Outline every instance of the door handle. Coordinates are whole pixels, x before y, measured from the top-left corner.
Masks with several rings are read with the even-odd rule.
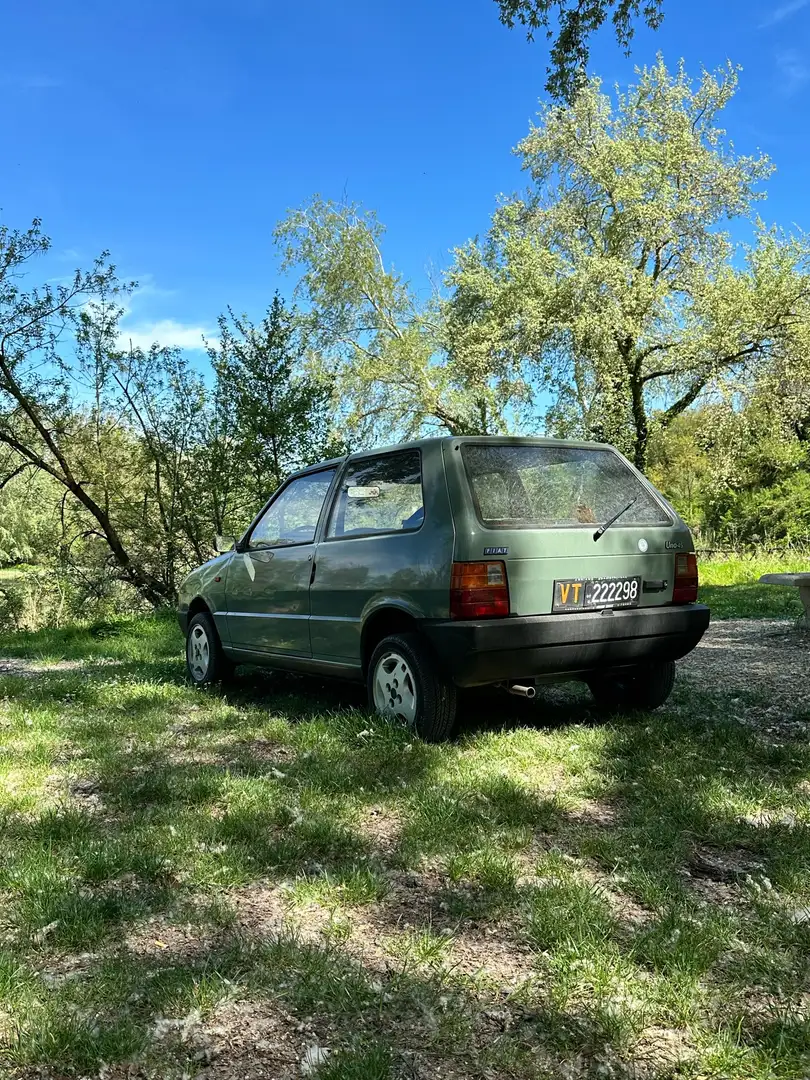
[[[662,579],[654,580],[645,580],[643,584],[643,592],[647,593],[654,592],[659,592],[663,591],[667,588],[668,584],[667,580]]]

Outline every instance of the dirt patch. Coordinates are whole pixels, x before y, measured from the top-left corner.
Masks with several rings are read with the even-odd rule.
[[[680,1068],[694,1057],[694,1048],[689,1042],[685,1032],[673,1028],[651,1027],[644,1030],[634,1049],[631,1077],[635,1080],[652,1080],[663,1075],[668,1076],[677,1076]]]
[[[306,1062],[313,1057],[312,1049],[319,1046],[315,1033],[307,1030],[307,1025],[299,1022],[275,1003],[232,1002],[221,1005],[209,1021],[198,1026],[192,1035],[194,1049],[193,1057],[203,1066],[195,1075],[196,1080],[263,1080],[271,1076],[280,1080],[306,1075]]]
[[[57,672],[69,672],[78,670],[84,667],[84,660],[65,660],[48,663],[40,663],[27,659],[0,658],[0,676],[13,675],[30,678]]]
[[[402,824],[400,816],[395,812],[386,807],[372,806],[358,823],[359,832],[366,838],[376,851],[386,856],[390,856],[396,849],[400,839]]]

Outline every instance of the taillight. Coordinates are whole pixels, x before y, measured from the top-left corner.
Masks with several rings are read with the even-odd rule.
[[[509,615],[509,596],[505,564],[501,561],[495,562],[454,562],[452,568],[450,599],[450,617],[456,619],[472,619],[505,616]]]
[[[698,595],[698,570],[696,556],[693,552],[675,555],[675,569],[673,595],[672,603],[677,604],[687,604],[696,602]]]

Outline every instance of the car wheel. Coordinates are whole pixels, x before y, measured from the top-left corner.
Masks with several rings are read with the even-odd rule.
[[[368,669],[368,691],[370,707],[381,715],[397,720],[414,731],[426,741],[439,742],[448,739],[452,733],[456,712],[456,688],[440,670],[427,643],[416,632],[387,636],[375,647]]]
[[[209,612],[200,612],[191,619],[188,628],[186,640],[186,664],[189,677],[193,684],[202,686],[227,680],[233,673],[234,665],[224,653],[216,628]]]
[[[655,662],[620,673],[594,676],[587,681],[592,694],[597,703],[603,706],[614,708],[626,708],[636,710],[652,710],[664,704],[671,694],[675,679],[675,661]]]

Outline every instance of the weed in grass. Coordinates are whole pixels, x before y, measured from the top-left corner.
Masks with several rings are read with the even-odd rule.
[[[717,911],[675,907],[653,920],[636,934],[633,944],[633,954],[640,963],[646,964],[655,970],[667,974],[703,975],[730,949],[733,929],[730,920]]]
[[[518,867],[515,858],[493,847],[480,850],[452,855],[447,864],[447,870],[450,880],[454,882],[471,881],[488,892],[510,896],[516,891],[518,878]]]
[[[559,947],[585,949],[602,946],[612,938],[616,930],[616,923],[610,905],[601,890],[592,884],[570,879],[551,879],[530,891],[526,914],[528,939],[538,951],[554,950]]]
[[[327,1058],[326,1064],[317,1071],[318,1080],[387,1080],[391,1073],[392,1058],[390,1048],[382,1043],[377,1042],[369,1045],[341,1050]]]
[[[333,945],[343,945],[351,938],[353,927],[352,919],[334,909],[330,911],[328,920],[321,928],[321,934],[327,942]]]
[[[442,963],[453,945],[453,934],[449,931],[435,931],[432,926],[427,925],[415,928],[410,928],[388,939],[386,946],[388,952],[406,962],[418,965],[436,965]]]
[[[353,867],[345,872],[336,874],[328,873],[316,876],[303,875],[297,878],[289,887],[289,893],[294,903],[300,905],[316,903],[324,907],[335,907],[342,904],[351,906],[372,904],[381,901],[390,891],[390,883],[383,875],[367,867]]]

